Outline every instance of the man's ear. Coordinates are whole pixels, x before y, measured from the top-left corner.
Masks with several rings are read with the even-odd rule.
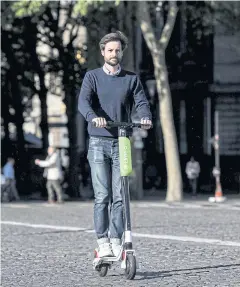
[[[104,55],[104,50],[101,50],[101,53],[103,57]]]

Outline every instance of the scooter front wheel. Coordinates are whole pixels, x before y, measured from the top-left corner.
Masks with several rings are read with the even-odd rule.
[[[125,275],[128,280],[133,280],[136,274],[136,257],[132,254],[127,254],[126,260],[126,264]]]
[[[97,270],[100,276],[101,277],[105,277],[107,275],[108,269],[108,264],[101,264],[98,268]]]

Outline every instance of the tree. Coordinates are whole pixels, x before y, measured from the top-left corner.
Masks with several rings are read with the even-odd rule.
[[[23,129],[24,118],[23,117],[23,111],[24,109],[22,101],[22,96],[20,88],[20,79],[21,75],[20,71],[21,71],[20,65],[15,56],[9,48],[12,46],[12,40],[13,36],[6,31],[2,30],[2,36],[4,40],[2,46],[2,50],[6,58],[9,68],[6,73],[7,94],[5,92],[6,99],[4,100],[8,101],[10,95],[11,97],[12,105],[15,112],[14,117],[14,122],[16,126],[16,134],[17,138],[16,147],[16,153],[15,157],[16,161],[17,173],[19,175],[23,174],[26,169],[26,158],[25,149],[24,145],[25,145]],[[7,126],[6,127],[7,135],[8,136]],[[6,126],[8,123],[6,121]],[[6,120],[8,119],[5,117]],[[9,114],[6,115],[9,116]]]
[[[144,1],[138,1],[138,18],[144,38],[151,53],[154,66],[154,72],[156,83],[159,100],[159,105],[160,119],[163,133],[167,170],[168,185],[166,201],[180,201],[182,198],[182,181],[180,163],[177,141],[173,117],[171,94],[168,79],[168,75],[165,57],[165,52],[174,27],[178,9],[175,1],[168,1],[168,15],[161,34],[159,38],[156,37],[154,31],[149,10],[149,4]]]
[[[15,17],[22,19],[27,22],[32,35],[26,42],[29,48],[34,50],[29,54],[34,66],[33,71],[38,75],[40,87],[39,97],[41,102],[42,118],[41,127],[46,129],[47,115],[46,94],[52,87],[46,87],[44,81],[47,73],[55,73],[61,80],[61,94],[65,94],[63,101],[66,106],[66,112],[68,119],[67,128],[68,126],[70,164],[69,171],[69,193],[74,196],[78,194],[79,186],[78,182],[80,157],[77,145],[77,128],[76,124],[77,106],[77,91],[80,87],[83,71],[81,63],[76,61],[76,55],[78,51],[81,57],[82,48],[80,47],[82,43],[75,43],[78,36],[79,30],[83,23],[82,17],[75,17],[73,9],[76,2],[65,2],[41,1],[37,2],[33,1],[19,1],[13,3],[13,8],[15,12]],[[45,45],[50,52],[43,55],[37,49],[38,44]],[[38,23],[31,26],[31,23]],[[43,115],[45,121],[43,123]]]
[[[4,135],[2,142],[2,150],[5,155],[4,151],[8,149],[8,150],[11,155],[12,151],[12,147],[10,138],[9,125],[10,123],[14,121],[11,114],[10,113],[10,105],[9,84],[9,67],[6,61],[7,60],[2,60],[1,79],[1,94],[3,101],[2,99],[1,112],[1,117],[3,121],[2,125],[3,129]],[[3,53],[1,54],[2,58],[4,58]]]
[[[25,44],[29,49],[29,55],[31,60],[32,68],[32,74],[38,75],[39,83],[39,88],[35,90],[39,97],[41,108],[41,120],[40,125],[42,136],[42,146],[45,151],[49,144],[48,138],[49,134],[48,120],[47,105],[47,89],[45,83],[45,73],[43,64],[41,62],[37,53],[37,43],[38,45],[37,33],[38,31],[36,23],[32,23],[31,17],[25,17],[23,20],[25,28],[25,35],[24,40]]]
[[[21,78],[20,85],[25,98],[30,95],[30,98],[25,102],[25,106],[29,103],[31,103],[31,98],[34,93],[39,95],[39,97],[41,104],[41,125],[43,148],[46,149],[48,145],[48,127],[47,116],[46,93],[46,88],[44,82],[44,73],[37,55],[37,32],[36,28],[37,22],[29,16],[24,17],[20,17],[19,10],[16,10],[19,4],[17,1],[13,2],[3,1],[2,7],[2,11],[4,11],[2,19],[2,29],[13,35],[11,43],[12,47],[8,47],[8,51],[11,48],[17,60],[18,65],[20,65],[19,73]],[[38,90],[36,87],[34,78],[34,74],[38,76],[40,82]],[[28,15],[26,6],[20,11],[23,15],[24,12]],[[26,93],[23,92],[23,87],[30,92]],[[10,66],[10,70],[15,67]],[[24,108],[24,113],[27,111]]]

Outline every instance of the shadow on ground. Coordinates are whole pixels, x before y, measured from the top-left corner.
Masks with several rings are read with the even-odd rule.
[[[210,266],[198,267],[192,268],[180,269],[165,271],[153,271],[137,272],[137,274],[135,275],[142,276],[141,278],[135,278],[135,280],[155,279],[158,278],[170,277],[172,276],[186,274],[184,275],[189,275],[199,273],[208,272],[212,269],[224,268],[228,268],[230,269],[236,267],[240,267],[240,264],[231,264],[227,265],[220,265]]]

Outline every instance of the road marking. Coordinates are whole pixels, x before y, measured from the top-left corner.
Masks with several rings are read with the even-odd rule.
[[[25,204],[9,204],[6,206],[13,208],[29,208],[29,205]]]
[[[133,237],[146,238],[154,239],[158,239],[174,241],[190,242],[207,244],[225,246],[240,247],[240,242],[229,241],[225,241],[217,239],[201,238],[196,237],[180,236],[167,235],[155,234],[146,234],[132,232]],[[83,231],[87,233],[94,233],[94,230],[79,227],[63,226],[53,225],[37,224],[33,224],[21,222],[9,221],[1,221],[1,224],[22,226],[34,228],[51,229],[57,230],[72,231]]]
[[[229,241],[225,241],[216,239],[200,238],[194,237],[190,237],[186,236],[186,237],[181,236],[163,235],[149,234],[133,233],[134,238],[135,237],[146,238],[159,239],[176,241],[191,242],[200,243],[204,243],[216,245],[229,246],[240,247],[240,242]]]
[[[89,229],[77,227],[63,226],[49,225],[37,224],[33,224],[21,222],[9,221],[1,221],[1,224],[12,225],[22,226],[35,228],[52,229],[57,230],[74,231],[85,231]]]
[[[209,209],[213,208],[217,210],[223,210],[221,209],[228,210],[234,210],[239,211],[240,209],[240,204],[239,206],[228,204],[212,204],[204,203],[204,202],[200,204],[201,203],[178,203],[180,204],[172,203],[152,203],[148,202],[150,203],[133,203],[133,207],[142,208],[149,208],[151,207],[156,208],[160,208],[179,209],[199,209],[197,208],[204,209]]]

